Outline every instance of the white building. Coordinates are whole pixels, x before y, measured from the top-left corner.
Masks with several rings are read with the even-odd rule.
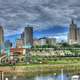
[[[56,45],[56,38],[48,38],[47,41],[48,45]]]
[[[47,39],[45,38],[40,38],[39,41],[40,45],[42,46],[47,44]]]
[[[24,46],[23,41],[22,39],[21,39],[17,39],[16,42],[16,48],[23,48],[23,44]]]

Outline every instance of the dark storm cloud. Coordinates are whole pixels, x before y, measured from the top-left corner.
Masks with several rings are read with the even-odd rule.
[[[53,25],[51,26],[56,25],[60,25],[65,26],[63,25],[68,25],[71,18],[73,18],[77,20],[79,25],[80,17],[80,0],[0,0],[0,24],[4,26],[5,29],[5,33],[9,34],[9,33],[13,31],[14,32],[15,30],[15,33],[18,32],[22,31],[24,27],[28,25],[28,24],[33,25],[34,29],[36,30],[45,29],[50,26]]]

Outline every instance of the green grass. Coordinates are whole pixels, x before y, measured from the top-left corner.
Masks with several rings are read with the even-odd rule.
[[[47,60],[47,63],[42,63],[40,64],[39,62],[37,63],[25,64],[27,63],[19,63],[15,65],[18,66],[34,66],[39,65],[50,64],[48,65],[53,64],[53,65],[56,64],[69,64],[80,63],[80,58],[79,57],[77,58],[72,57],[68,58],[69,57],[65,58],[64,57],[62,58],[55,58],[52,60]],[[42,59],[42,61],[43,61],[43,60]]]
[[[0,66],[34,66],[39,65],[50,64],[48,65],[53,64],[53,65],[56,64],[69,64],[80,63],[80,57],[41,57],[37,56],[35,57],[36,56],[32,57],[32,62],[29,64],[26,63],[28,62],[24,63],[26,62],[20,63],[18,63],[14,65],[8,64],[0,64]],[[40,63],[41,62],[43,63]]]

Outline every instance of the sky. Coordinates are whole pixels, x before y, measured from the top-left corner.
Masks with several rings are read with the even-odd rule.
[[[28,24],[29,25],[34,28],[34,38],[38,38],[47,36],[50,37],[54,37],[58,39],[59,40],[67,40],[67,38],[69,26],[70,23],[72,18],[76,21],[75,22],[78,26],[79,28],[80,24],[80,0],[0,0],[0,25],[2,25],[4,29],[5,40],[9,39],[13,42],[15,42],[17,38],[19,38],[21,33],[23,32],[25,26],[26,28]]]

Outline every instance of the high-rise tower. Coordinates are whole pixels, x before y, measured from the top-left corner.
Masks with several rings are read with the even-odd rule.
[[[4,42],[4,32],[2,26],[0,26],[0,47],[3,46]]]
[[[69,44],[76,44],[77,42],[77,26],[74,22],[73,19],[72,19],[69,30],[69,33],[68,38]]]
[[[24,46],[29,47],[29,46],[33,46],[33,27],[28,27],[30,26],[26,27],[25,26],[24,33],[24,40],[23,38],[24,42]]]
[[[80,28],[78,28],[77,31],[77,41],[80,46]]]

